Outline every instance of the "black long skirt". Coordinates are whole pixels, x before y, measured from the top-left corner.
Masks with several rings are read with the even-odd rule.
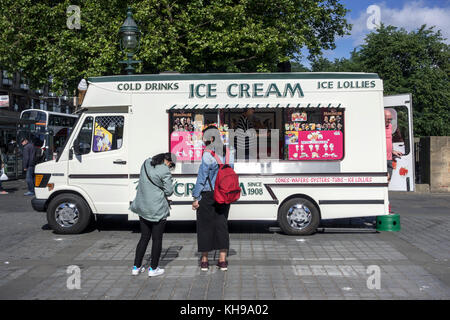
[[[199,207],[197,211],[197,230],[198,252],[206,252],[214,250],[229,250],[229,245],[228,220],[228,215],[230,207],[230,204],[219,204],[214,201],[214,191],[201,192],[202,198],[199,202]]]

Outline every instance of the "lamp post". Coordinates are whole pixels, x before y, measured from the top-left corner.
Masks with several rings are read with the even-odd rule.
[[[50,75],[48,79],[48,96],[51,98],[55,97],[55,93],[52,91],[52,87],[54,80],[52,75]]]
[[[119,30],[120,41],[120,45],[121,51],[125,53],[128,59],[123,61],[118,62],[127,65],[125,69],[128,75],[134,74],[134,69],[132,65],[143,61],[137,61],[132,59],[133,55],[139,51],[140,39],[141,33],[138,28],[137,24],[135,22],[132,17],[132,12],[130,7],[128,7],[127,12],[127,17],[122,25]]]

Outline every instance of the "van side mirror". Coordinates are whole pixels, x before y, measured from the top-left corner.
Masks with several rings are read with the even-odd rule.
[[[74,140],[73,147],[74,153],[77,155],[81,155],[80,147],[79,138],[77,138]]]

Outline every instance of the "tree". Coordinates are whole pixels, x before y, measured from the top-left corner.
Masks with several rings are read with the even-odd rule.
[[[313,64],[313,71],[357,71],[377,73],[383,81],[384,95],[407,93],[412,93],[414,132],[416,136],[442,135],[446,136],[450,135],[450,109],[449,105],[450,97],[450,84],[449,80],[450,66],[450,49],[440,31],[435,31],[433,27],[428,28],[424,25],[414,31],[408,32],[393,26],[387,26],[381,25],[377,30],[367,35],[364,43],[359,51],[354,51],[349,59],[337,59],[333,62],[323,58],[317,59]]]
[[[338,0],[146,0],[132,1],[133,16],[143,34],[138,58],[144,62],[136,68],[138,73],[155,73],[167,70],[183,72],[265,72],[276,71],[278,63],[293,60],[299,61],[301,47],[307,47],[312,56],[318,54],[324,49],[334,49],[334,37],[348,34],[350,27],[345,18],[347,11]],[[65,78],[72,89],[82,77],[118,74],[123,69],[117,62],[125,57],[120,51],[118,43],[118,29],[125,19],[127,3],[119,0],[68,0],[60,1],[0,0],[0,67],[10,71],[21,69],[33,86],[43,85],[50,74],[54,76],[54,86],[60,89]],[[66,10],[69,5],[78,5],[81,10],[81,29],[69,29],[66,25],[67,15]]]
[[[307,67],[300,63],[296,62],[291,62],[291,72],[310,72],[310,71]]]
[[[417,30],[411,32],[391,26],[381,26],[377,31],[369,34],[366,38],[365,42],[358,54],[364,71],[378,73],[383,82],[385,94],[412,93],[414,128],[416,135],[426,136],[433,135],[450,135],[450,110],[449,106],[450,94],[449,74],[450,70],[450,47],[445,43],[440,31],[435,32],[433,27],[428,28],[424,25]]]
[[[333,61],[328,60],[322,56],[318,56],[313,59],[311,66],[311,71],[316,72],[361,72],[362,68],[358,53],[355,49],[351,54],[351,56],[349,59],[343,58],[337,59],[337,58]]]

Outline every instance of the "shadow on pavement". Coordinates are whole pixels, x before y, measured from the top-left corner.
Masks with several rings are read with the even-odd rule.
[[[179,253],[183,248],[183,246],[172,246],[167,248],[163,248],[161,254],[159,266],[163,268],[170,264],[171,262],[175,260],[179,257]],[[211,265],[217,264],[219,257],[219,250],[214,250],[208,253],[208,259]],[[145,255],[143,261],[142,265],[146,268],[150,267],[151,261],[151,253]],[[237,251],[231,247],[227,252],[227,257],[237,255]],[[197,259],[197,263],[199,267],[200,265],[201,257],[201,253],[197,252],[196,251],[195,256]]]
[[[99,216],[97,219],[97,223],[90,227],[86,232],[99,231],[130,231],[134,233],[140,233],[139,221],[128,221],[127,217],[113,216]],[[272,221],[229,221],[229,233],[274,233],[268,229],[271,227],[277,226],[277,223]],[[196,233],[196,221],[168,221],[165,229],[165,233]]]
[[[357,229],[361,228],[363,229],[368,228],[372,228],[376,227],[376,216],[372,217],[350,218],[332,219],[322,220],[318,228],[353,228]]]
[[[129,231],[133,233],[140,233],[139,221],[128,221],[127,216],[115,215],[101,215],[97,217],[97,221],[93,221],[90,226],[86,229],[84,233],[108,231]],[[332,228],[336,228],[336,232],[340,233],[345,232],[353,233],[358,231],[365,232],[376,227],[375,217],[366,217],[364,218],[351,218],[341,219],[323,220],[318,229],[326,228],[327,233],[334,232]],[[229,234],[270,234],[272,233],[283,234],[276,221],[246,221],[229,221]],[[165,233],[196,233],[196,221],[168,221],[166,225]],[[42,225],[42,230],[51,230],[48,224]],[[345,231],[339,231],[338,228],[345,229],[352,229]]]

